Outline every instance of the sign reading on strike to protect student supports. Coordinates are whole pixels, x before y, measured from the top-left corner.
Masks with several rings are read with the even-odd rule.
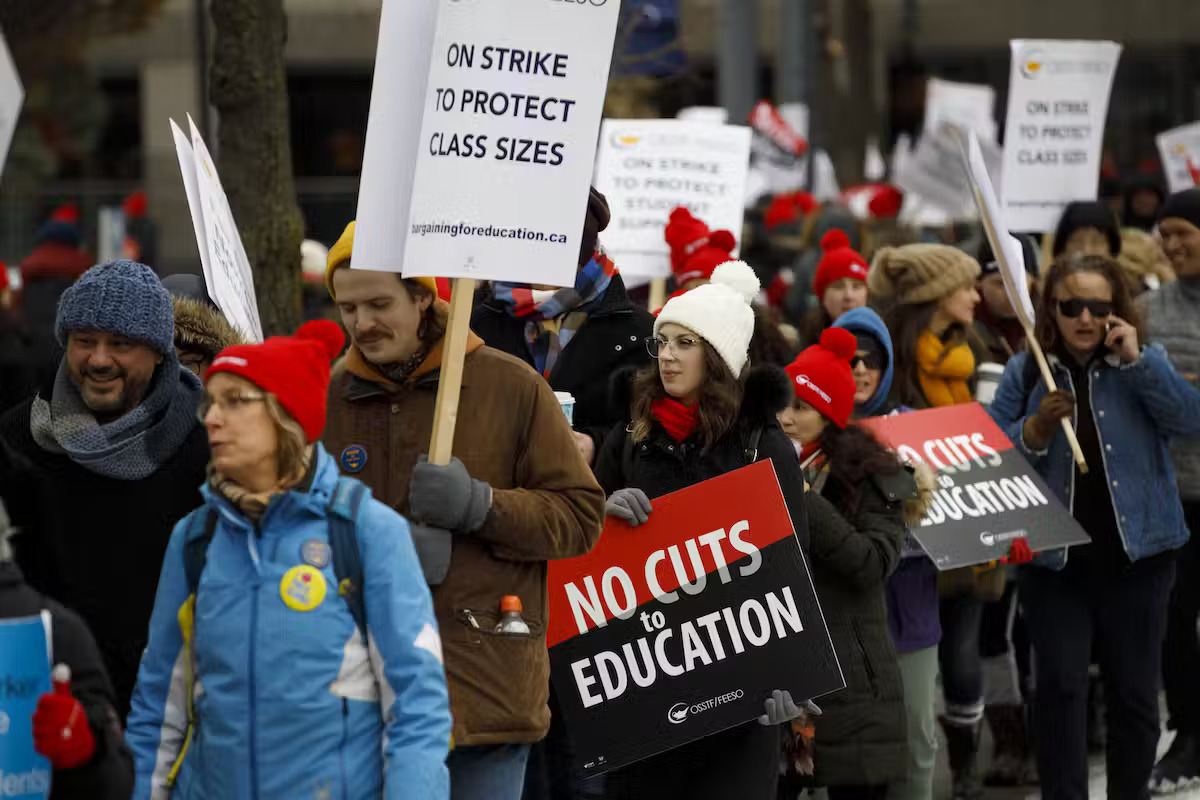
[[[740,237],[744,212],[745,185],[749,163],[751,132],[747,127],[672,120],[607,120],[602,124],[595,185],[607,198],[613,217],[603,236],[605,248],[624,272],[666,277],[670,275],[669,249],[662,233],[672,209],[683,205],[713,230],[728,230]]]
[[[924,519],[912,533],[939,569],[944,570],[990,562],[1007,556],[1014,539],[1025,537],[1034,553],[1089,542],[1090,538],[1056,499],[1024,456],[1018,451],[981,406],[975,403],[867,419],[859,422],[906,461],[926,464],[936,473],[938,485]]]
[[[843,688],[845,684],[771,461],[764,461],[654,500],[648,523],[634,529],[611,517],[596,548],[583,558],[550,562],[548,640],[555,691],[571,734],[579,771],[586,776],[605,772],[759,717],[772,690],[787,689],[798,702]]]
[[[424,114],[415,159],[409,219],[405,244],[403,274],[516,281],[570,286],[574,280],[620,1],[586,2],[442,0],[439,4],[424,104],[407,112]]]
[[[1011,230],[1027,232],[1053,232],[1065,206],[1071,201],[1095,199],[1106,116],[1111,88],[1122,47],[1106,41],[1016,40],[1011,42],[1012,58],[1001,190],[1005,221]]]

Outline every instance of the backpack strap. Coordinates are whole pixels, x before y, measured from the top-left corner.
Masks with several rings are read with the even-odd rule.
[[[747,465],[757,462],[759,454],[759,444],[765,427],[761,425],[757,425],[750,429],[744,442],[745,447],[744,452],[745,461]]]
[[[189,594],[193,594],[197,591],[201,576],[206,565],[208,548],[213,538],[218,520],[218,511],[209,507],[201,507],[191,512],[188,517],[183,547],[184,568]]]
[[[625,438],[623,442],[621,463],[622,467],[622,477],[626,485],[631,480],[634,472],[635,462],[634,443],[632,437],[632,432],[627,429]]]
[[[361,505],[367,494],[365,486],[359,481],[340,476],[329,506],[329,538],[334,571],[338,586],[338,593],[345,601],[365,643],[367,639],[367,622],[363,595],[364,573],[356,531],[357,520]]]

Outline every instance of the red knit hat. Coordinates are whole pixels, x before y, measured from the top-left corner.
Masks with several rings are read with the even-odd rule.
[[[706,224],[693,216],[689,210],[678,206],[671,214],[663,235],[670,248],[671,267],[677,282],[681,285],[693,280],[708,280],[717,266],[733,259],[732,252],[736,247],[736,240],[732,233],[726,230],[710,231]]]
[[[806,349],[785,369],[791,380],[795,396],[816,410],[840,428],[845,428],[853,412],[856,387],[850,362],[856,353],[857,340],[850,331],[840,328],[828,328],[822,334],[818,344]]]
[[[897,217],[903,205],[904,196],[902,191],[896,186],[889,184],[880,185],[868,204],[868,210],[871,216],[878,219],[888,219]]]
[[[804,190],[795,192],[778,194],[774,197],[764,214],[764,224],[769,231],[787,224],[799,224],[804,216],[811,214],[818,206],[812,195]]]
[[[866,282],[869,271],[869,265],[863,257],[851,248],[849,239],[845,232],[839,229],[834,229],[827,232],[821,241],[822,254],[813,281],[813,292],[815,297],[821,299],[830,284],[846,278]]]
[[[292,337],[272,337],[260,344],[237,345],[221,351],[205,375],[205,383],[216,373],[227,372],[250,381],[263,390],[276,396],[283,407],[301,426],[310,445],[319,439],[325,427],[331,361],[338,356],[345,344],[345,338],[340,326],[330,320],[317,320],[304,323]]]

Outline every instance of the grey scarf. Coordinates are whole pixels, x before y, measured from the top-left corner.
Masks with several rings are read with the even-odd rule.
[[[101,425],[84,403],[78,389],[71,380],[64,362],[60,365],[49,402],[39,395],[33,402],[31,414],[31,432],[38,445],[47,451],[64,454],[84,468],[99,475],[122,480],[138,480],[153,474],[174,455],[198,423],[195,416],[202,387],[198,378],[190,371],[180,366],[172,354],[161,366],[150,391],[138,407],[112,422]]]

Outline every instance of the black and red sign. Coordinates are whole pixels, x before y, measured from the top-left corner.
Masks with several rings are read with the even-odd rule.
[[[991,562],[1007,556],[1014,539],[1025,537],[1034,553],[1091,542],[1089,537],[1057,499],[1025,457],[1019,452],[980,405],[973,403],[867,419],[860,422],[909,463],[925,462],[936,473],[938,486],[922,524],[911,532],[931,559],[942,570]]]
[[[634,529],[611,517],[596,548],[585,557],[551,562],[549,578],[550,611],[547,634],[553,680],[582,776],[599,774],[759,717],[773,689],[787,689],[798,702],[845,687],[841,672],[772,463],[764,461],[654,500],[648,523]]]

